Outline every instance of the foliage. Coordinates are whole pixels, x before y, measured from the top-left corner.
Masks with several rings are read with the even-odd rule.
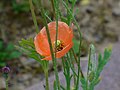
[[[17,0],[12,0],[12,9],[13,9],[15,13],[26,12],[30,11],[29,4],[28,0],[20,0],[18,3]]]
[[[85,41],[82,41],[81,48],[81,52],[82,50],[81,56],[83,56],[87,55],[88,47]],[[78,40],[74,38],[73,39],[73,44],[74,42],[73,48],[75,52],[76,55],[78,55],[79,51],[79,44],[80,44],[79,40]]]
[[[2,67],[6,65],[7,61],[17,58],[22,54],[16,50],[15,49],[14,45],[12,43],[8,43],[6,46],[5,43],[2,41],[0,41],[0,67]]]
[[[34,59],[39,62],[41,62],[41,57],[36,51],[34,46],[33,39],[32,38],[25,40],[26,39],[22,39],[20,42],[19,40],[19,45],[21,46],[16,46],[18,50],[20,50],[21,52],[25,52],[23,53],[29,56],[29,57]]]
[[[95,48],[93,44],[90,45],[89,56],[88,67],[87,76],[87,80],[86,81],[82,79],[83,83],[82,81],[82,86],[84,90],[89,89],[90,90],[94,90],[94,87],[100,82],[101,78],[100,79],[100,74],[102,71],[104,67],[110,59],[111,53],[111,48],[106,48],[104,51],[104,55],[102,56],[101,52],[98,56],[98,60],[97,58]]]
[[[78,54],[79,50],[79,41],[75,39],[73,39],[74,44],[73,48],[76,54]]]
[[[51,0],[51,4],[52,3],[55,16],[56,26],[56,36],[57,38],[58,30],[58,20],[64,21],[66,23],[70,26],[72,22],[74,23],[78,30],[80,37],[79,42],[75,40],[73,40],[74,44],[74,46],[66,55],[62,57],[63,73],[65,77],[66,83],[66,87],[61,85],[59,79],[59,77],[57,67],[57,60],[52,48],[52,45],[48,28],[47,24],[47,20],[48,18],[51,22],[52,21],[46,13],[44,8],[42,5],[41,0],[38,0],[37,6],[39,6],[39,8],[42,18],[43,16],[43,21],[45,26],[48,38],[49,45],[50,47],[53,64],[54,71],[56,80],[54,82],[54,90],[71,90],[71,80],[74,80],[74,90],[80,90],[80,85],[82,86],[83,90],[94,90],[94,88],[100,81],[100,75],[105,65],[106,65],[110,58],[111,54],[111,48],[106,48],[103,56],[102,56],[101,52],[98,56],[98,59],[97,57],[95,48],[93,44],[90,45],[88,53],[89,53],[88,63],[89,64],[85,66],[88,67],[87,71],[87,75],[84,75],[80,65],[80,57],[82,52],[82,36],[79,25],[76,20],[74,16],[75,15],[73,12],[76,1],[76,0],[69,0],[70,1],[71,1],[71,5],[70,6],[68,0],[65,1],[66,0],[63,0],[61,1],[65,8],[67,12],[67,17],[64,17],[60,11],[59,6],[59,0]],[[48,73],[48,65],[49,61],[41,60],[42,56],[37,53],[35,49],[34,42],[35,41],[31,38],[26,40],[24,39],[23,39],[18,43],[21,45],[16,47],[30,57],[33,58],[41,64],[43,68],[46,80],[46,90],[49,90]],[[33,7],[32,0],[29,0],[31,10],[33,19],[36,29],[36,33],[38,33],[39,32],[34,10]],[[79,53],[77,57],[75,53]],[[84,44],[83,44],[84,47],[86,45]],[[56,38],[55,43],[57,40]],[[75,65],[76,63],[76,67]]]

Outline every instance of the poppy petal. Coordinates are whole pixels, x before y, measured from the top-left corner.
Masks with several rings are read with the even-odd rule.
[[[71,31],[73,30],[69,31],[68,37],[64,40],[64,42],[65,46],[72,42],[73,35],[73,31]]]
[[[44,36],[44,34],[43,36],[40,32],[35,38],[34,41],[35,47],[37,52],[41,55],[46,56],[50,55],[50,53],[48,41]]]
[[[66,42],[64,41],[68,38],[70,30],[70,29],[68,25],[66,23],[62,22],[59,21],[58,24],[58,39],[64,42]],[[56,22],[54,21],[55,22],[50,22],[48,25],[50,36],[52,42],[56,41],[55,40],[56,32]],[[40,30],[41,34],[42,34],[46,36],[47,39],[47,35],[45,27],[43,28],[42,28],[41,32]]]

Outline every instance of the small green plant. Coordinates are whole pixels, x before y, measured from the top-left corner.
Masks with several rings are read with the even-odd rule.
[[[15,49],[14,45],[12,43],[8,43],[6,46],[5,44],[1,39],[0,44],[0,67],[4,67],[6,65],[7,61],[17,58],[22,54],[16,50]]]

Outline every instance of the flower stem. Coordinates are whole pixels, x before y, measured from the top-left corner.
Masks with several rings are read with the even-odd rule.
[[[71,60],[70,61],[71,69],[73,72],[74,83],[74,87],[76,84],[76,79],[77,75],[75,71],[74,61],[72,61],[73,57],[72,52],[73,47],[70,51],[70,58]]]
[[[47,24],[47,20],[46,20],[44,8],[43,9],[42,3],[43,2],[39,1],[40,8],[42,17],[43,17],[43,21],[45,26],[48,39],[49,44],[50,46],[50,50],[52,58],[54,69],[56,80],[56,85],[58,88],[58,90],[60,90],[60,85],[58,73],[57,66],[56,58],[55,58],[53,50],[51,41],[50,36],[49,29]]]
[[[57,46],[58,30],[58,24],[59,12],[58,13],[59,9],[59,0],[54,0],[55,13],[56,25],[56,34],[55,39],[56,43],[55,44],[55,51]],[[58,71],[57,71],[56,72],[56,80],[58,84],[57,83],[58,87],[58,90],[60,90],[60,84],[59,80]],[[56,59],[56,51],[55,54],[55,60],[53,62],[55,66],[55,69],[57,70],[57,67],[56,64],[57,64]]]
[[[67,54],[67,60],[64,56],[62,59],[62,62],[64,71],[64,75],[66,80],[66,90],[70,90],[70,82],[71,78],[70,73],[70,67],[68,62],[69,58]]]
[[[41,62],[42,68],[44,70],[45,78],[46,83],[45,90],[49,90],[49,79],[48,81],[49,75],[48,77],[48,72],[49,68],[48,70],[49,65],[49,61],[42,60],[44,61]]]
[[[6,84],[6,90],[8,90],[8,79],[5,80]]]
[[[39,30],[36,18],[33,5],[32,0],[29,0],[30,7],[31,11],[34,24],[36,29],[36,33],[39,33]]]
[[[55,9],[54,0],[51,0],[51,1],[52,6],[53,10],[52,14],[53,12],[53,18],[56,17],[55,13]]]
[[[77,79],[76,90],[78,90],[79,87],[80,75],[81,77],[80,73],[82,74],[82,76],[83,76],[82,72],[80,65],[80,61],[81,49],[82,35],[80,31],[80,28],[73,14],[69,8],[68,9],[68,5],[63,1],[65,0],[62,0],[63,4],[69,13],[69,16],[70,14],[73,19],[75,23],[75,24],[77,27],[80,37],[79,51],[78,58],[78,75]],[[85,77],[82,77],[82,79],[83,78]]]
[[[45,75],[46,85],[46,90],[49,90],[49,86],[48,75],[48,70],[45,71]]]

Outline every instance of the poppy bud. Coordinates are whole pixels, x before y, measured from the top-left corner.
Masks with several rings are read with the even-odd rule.
[[[6,66],[2,68],[2,72],[6,74],[8,74],[10,72],[10,68]]]

